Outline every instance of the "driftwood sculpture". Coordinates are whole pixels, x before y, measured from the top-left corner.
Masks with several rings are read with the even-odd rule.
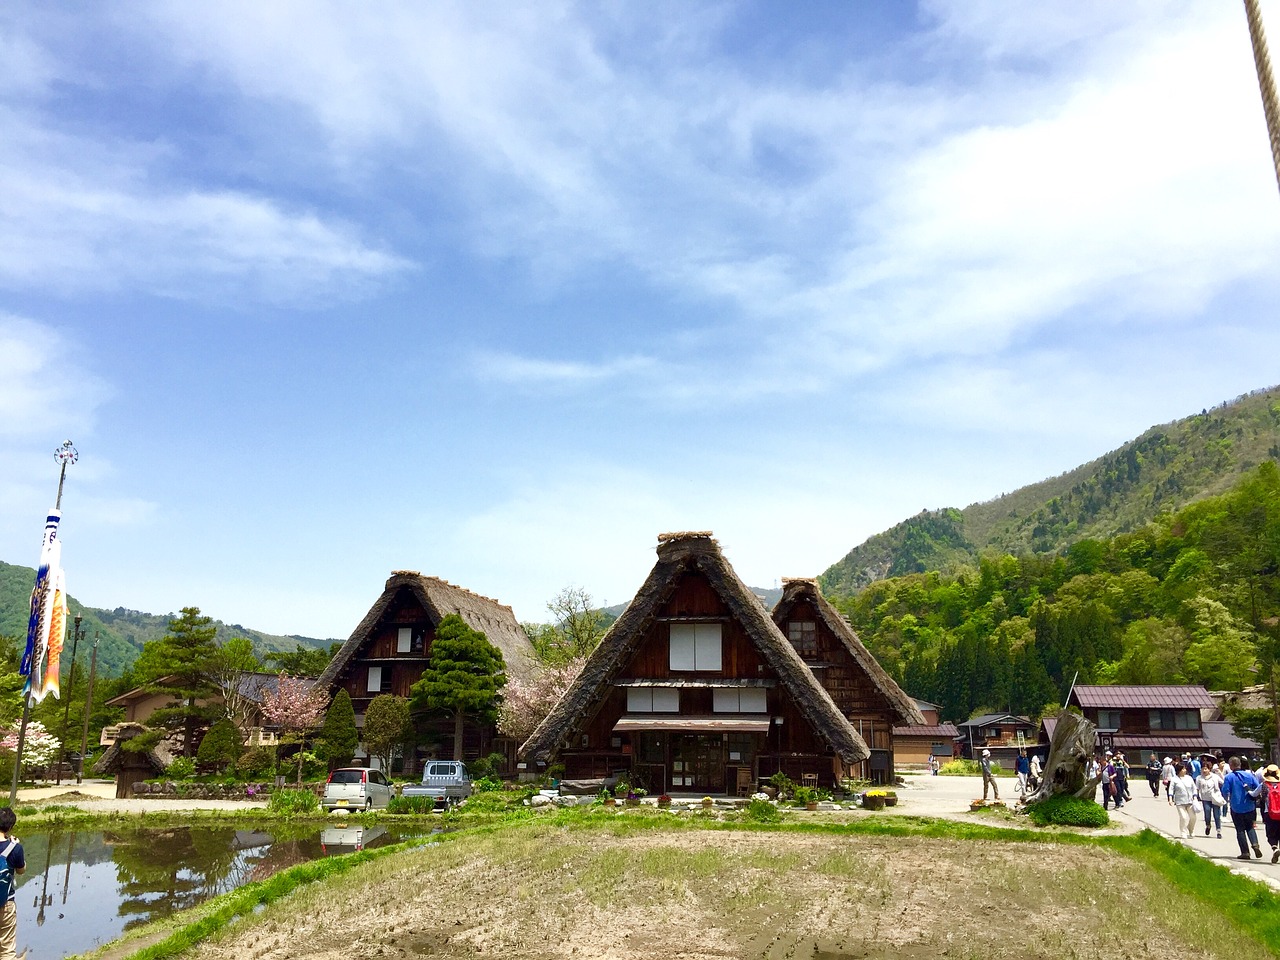
[[[1023,800],[1024,806],[1062,794],[1088,799],[1094,799],[1100,777],[1087,777],[1088,763],[1094,755],[1096,739],[1096,729],[1094,724],[1080,715],[1067,711],[1059,713],[1051,741],[1049,757],[1043,768],[1042,780],[1038,789]]]

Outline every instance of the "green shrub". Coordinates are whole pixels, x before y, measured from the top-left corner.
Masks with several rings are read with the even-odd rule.
[[[219,772],[223,771],[236,762],[244,750],[243,740],[239,730],[229,719],[224,718],[213,724],[203,738],[197,751],[197,761],[203,767]]]
[[[770,785],[777,789],[778,793],[778,799],[793,795],[797,785],[784,773],[779,771],[771,776],[768,781]]]
[[[256,747],[245,751],[236,764],[236,770],[242,776],[252,779],[260,779],[273,776],[275,772],[276,758],[275,749],[267,747]]]
[[[500,772],[507,762],[504,754],[495,752],[486,757],[469,760],[466,764],[469,774],[476,780],[488,778],[498,778]]]
[[[502,790],[503,786],[502,781],[492,777],[483,777],[473,781],[472,785],[474,793],[483,793]]]
[[[776,823],[781,821],[782,815],[775,805],[767,800],[751,799],[744,810],[743,816],[745,820],[760,823]]]
[[[165,773],[168,778],[174,780],[186,780],[194,777],[196,770],[196,761],[192,758],[183,756],[175,758],[166,768]]]
[[[1092,800],[1061,794],[1026,806],[1026,812],[1030,819],[1039,826],[1056,825],[1084,827],[1105,827],[1109,822],[1108,814],[1099,804]]]
[[[963,759],[954,759],[942,765],[939,770],[939,775],[950,776],[981,776],[981,770],[979,761]],[[990,766],[993,775],[997,775],[1002,771],[998,761],[992,761]]]
[[[390,799],[387,809],[388,814],[428,814],[434,811],[435,805],[435,799],[431,797],[419,796],[395,796]]]
[[[270,812],[288,815],[310,813],[319,809],[319,800],[315,794],[309,790],[289,789],[283,789],[272,792],[268,808]]]

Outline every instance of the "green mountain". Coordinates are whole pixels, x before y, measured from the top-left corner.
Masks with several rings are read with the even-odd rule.
[[[163,635],[173,614],[157,615],[130,610],[120,607],[111,610],[87,607],[68,597],[69,617],[82,616],[83,638],[79,646],[83,664],[96,634],[99,638],[98,655],[98,672],[108,676],[118,676],[133,663],[145,643]],[[26,636],[30,594],[35,580],[34,568],[0,562],[0,637],[11,637],[23,644]],[[251,640],[258,657],[275,652],[292,652],[300,646],[327,650],[333,641],[292,635],[284,636],[268,634],[241,626],[215,621],[219,643],[233,637],[245,637]],[[72,640],[69,628],[65,655],[69,656]]]
[[[1231,488],[1245,472],[1268,460],[1280,460],[1280,387],[1271,387],[1174,422],[1152,428],[1116,450],[1064,474],[966,508],[926,511],[866,540],[825,571],[820,578],[824,592],[834,596],[851,594],[880,579],[929,570],[944,571],[975,562],[982,552],[992,550],[1013,555],[1054,553],[1082,539],[1103,539],[1140,528],[1158,516]]]

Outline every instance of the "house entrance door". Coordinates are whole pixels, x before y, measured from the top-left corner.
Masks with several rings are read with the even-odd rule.
[[[672,737],[672,757],[671,786],[672,790],[711,793],[723,793],[725,788],[724,775],[725,769],[723,736],[719,734],[679,734]]]

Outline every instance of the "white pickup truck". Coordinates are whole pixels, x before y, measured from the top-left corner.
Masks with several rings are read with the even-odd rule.
[[[402,797],[431,797],[437,806],[451,807],[472,795],[472,782],[463,763],[459,761],[430,760],[425,763],[421,784],[407,785],[402,790]]]

